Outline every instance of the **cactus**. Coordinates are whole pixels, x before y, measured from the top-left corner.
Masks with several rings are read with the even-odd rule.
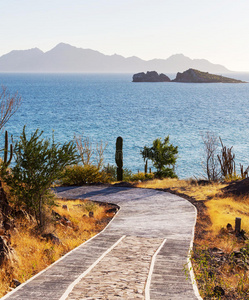
[[[220,139],[221,144],[222,148],[221,151],[221,155],[217,155],[218,159],[219,162],[221,167],[221,171],[222,175],[226,178],[231,178],[236,175],[235,156],[236,155],[232,153],[232,148],[234,147],[228,148],[223,145],[221,138]]]
[[[13,153],[13,147],[11,143],[10,146],[10,157],[8,161],[8,131],[5,131],[5,139],[4,152],[3,167],[7,168],[9,165],[12,159]]]
[[[123,145],[123,141],[122,137],[118,137],[116,141],[116,150],[115,159],[117,166],[117,179],[118,181],[122,181],[123,179],[123,149],[122,151]]]
[[[144,172],[146,174],[147,174],[148,168],[148,158],[145,163]]]

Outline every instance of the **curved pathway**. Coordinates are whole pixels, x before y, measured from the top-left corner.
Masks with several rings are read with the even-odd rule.
[[[196,208],[186,200],[175,195],[156,190],[119,187],[95,186],[88,187],[57,188],[58,197],[73,199],[82,198],[117,204],[121,209],[104,231],[72,251],[55,263],[26,282],[1,299],[16,299],[20,300],[35,299],[58,299],[62,300],[85,299],[167,299],[176,299],[181,300],[200,299],[197,288],[191,281],[188,269],[188,252],[192,242],[196,216]]]

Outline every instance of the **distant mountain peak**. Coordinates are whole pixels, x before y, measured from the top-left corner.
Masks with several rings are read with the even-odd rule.
[[[169,58],[173,57],[177,57],[190,58],[181,53],[176,53],[178,54],[174,54],[169,57]]]
[[[175,54],[166,59],[154,59],[147,61],[135,56],[126,58],[118,54],[106,55],[98,51],[89,49],[78,48],[69,44],[61,42],[53,48],[45,53],[37,48],[26,50],[15,50],[0,57],[0,72],[68,72],[121,73],[136,73],[148,70],[155,70],[161,73],[172,73],[181,72],[190,68],[197,69],[206,72],[219,73],[225,73],[230,71],[221,65],[214,64],[204,59],[191,59],[183,54]]]
[[[72,51],[77,49],[81,49],[79,48],[74,47],[76,46],[72,46],[69,44],[64,43],[60,43],[58,44],[50,50],[46,52],[46,53],[58,51]]]
[[[57,44],[54,48],[51,49],[53,49],[68,48],[73,49],[71,48],[76,49],[78,48],[76,47],[66,43],[60,42],[62,43]]]
[[[24,50],[13,50],[10,52],[4,55],[14,54],[12,53],[44,53],[43,51],[36,47],[34,48],[32,48]]]
[[[182,60],[180,61],[184,60],[188,60],[191,61],[192,59],[188,57],[183,54],[174,54],[170,56],[167,60]]]

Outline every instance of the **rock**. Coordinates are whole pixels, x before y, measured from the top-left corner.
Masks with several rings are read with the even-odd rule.
[[[207,73],[209,72],[202,72],[198,70],[192,69],[188,69],[188,70],[183,72],[183,73],[178,72],[175,79],[171,81],[175,82],[194,83],[246,83],[242,81],[218,75]]]
[[[60,224],[66,226],[71,226],[72,224],[73,223],[64,216],[62,216],[58,213],[53,210],[52,209],[52,214],[55,218],[57,222],[58,220]]]
[[[57,244],[57,245],[61,244],[61,242],[59,238],[52,233],[48,233],[46,234],[42,234],[42,237],[46,239],[47,241],[51,241],[53,244]]]
[[[54,216],[56,220],[61,220],[62,218],[62,216],[58,213],[53,210],[52,211],[52,216]]]
[[[249,178],[244,179],[239,181],[234,181],[230,183],[224,188],[221,190],[226,194],[231,194],[239,196],[242,195],[248,195],[249,193]]]
[[[214,254],[223,255],[224,253],[222,249],[215,247],[211,248],[209,248],[209,252],[213,253]]]
[[[90,211],[89,213],[89,217],[92,218],[94,217],[94,212]]]
[[[227,227],[228,232],[232,232],[233,230],[233,228],[231,224],[229,223],[228,222]]]
[[[160,75],[155,71],[147,71],[146,75],[144,72],[138,73],[133,75],[133,82],[169,82],[171,81],[169,77],[164,74],[160,74]]]
[[[60,221],[60,223],[64,225],[65,226],[71,226],[72,224],[72,222],[65,217],[62,217]]]
[[[231,255],[237,258],[240,258],[242,255],[243,254],[239,251],[233,251]]]
[[[62,208],[68,211],[68,206],[66,205],[62,205]]]
[[[11,222],[3,222],[4,229],[7,231],[8,231],[14,228],[14,224]]]
[[[215,286],[214,290],[213,291],[214,295],[217,296],[224,296],[225,294],[225,292],[223,288],[219,286]]]
[[[162,73],[159,75],[160,81],[161,82],[170,82],[171,81],[169,77],[166,75]]]
[[[20,284],[21,286],[21,282],[19,280],[15,279],[14,280],[13,278],[12,283],[15,288],[19,286]]]
[[[115,213],[116,214],[118,210],[118,208],[116,207],[112,207],[114,208],[111,208],[107,210],[106,209],[106,213]]]
[[[199,180],[198,179],[197,184],[203,186],[211,184],[211,182],[207,180],[201,180],[203,179]]]

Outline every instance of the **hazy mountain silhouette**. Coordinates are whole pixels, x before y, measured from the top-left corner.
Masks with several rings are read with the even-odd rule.
[[[99,73],[132,73],[153,70],[158,72],[171,73],[181,72],[190,68],[196,69],[207,72],[218,73],[223,73],[230,72],[228,69],[221,65],[211,63],[204,59],[191,59],[181,54],[173,55],[167,59],[155,59],[146,61],[134,56],[127,58],[117,54],[111,55],[105,55],[97,51],[89,49],[84,49],[75,47],[68,44],[60,43],[50,51],[44,52],[37,48],[26,50],[15,50],[0,57],[0,72],[76,72]]]

